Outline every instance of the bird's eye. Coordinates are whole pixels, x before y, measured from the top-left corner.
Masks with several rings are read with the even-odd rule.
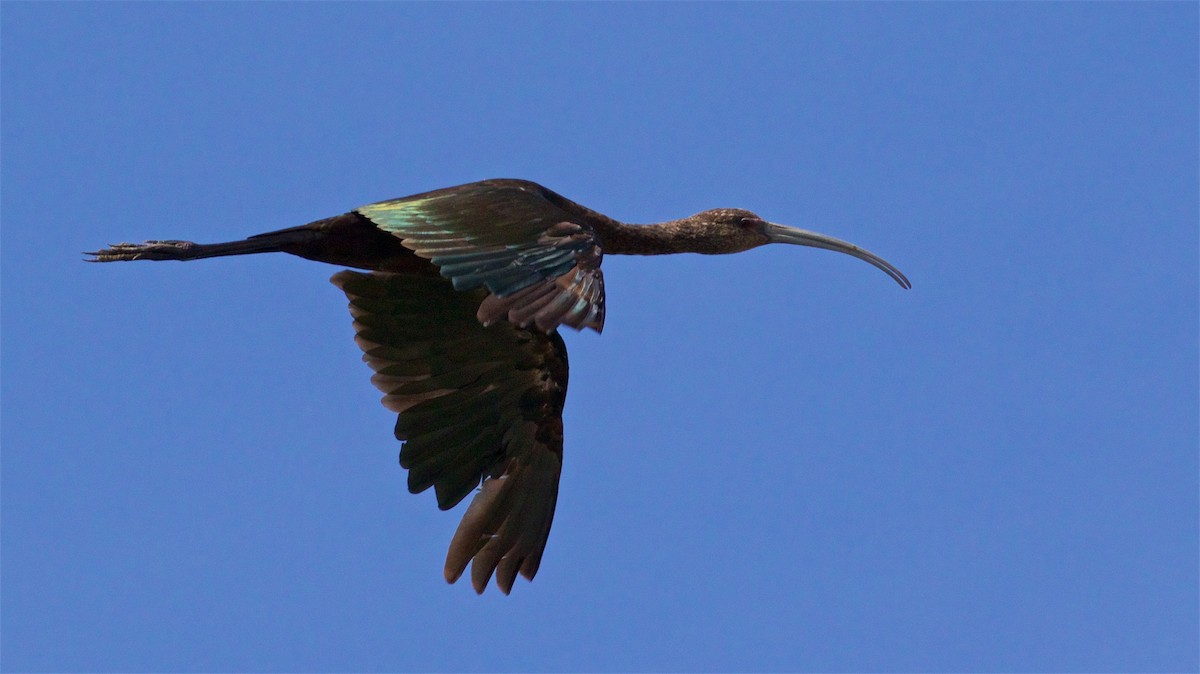
[[[744,228],[751,229],[757,228],[761,225],[763,221],[761,219],[752,217],[745,217],[740,220],[739,225]]]

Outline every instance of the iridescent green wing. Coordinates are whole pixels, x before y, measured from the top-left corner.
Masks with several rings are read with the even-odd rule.
[[[478,306],[477,317],[485,326],[504,319],[519,327],[550,331],[561,324],[577,329],[588,327],[601,332],[604,320],[604,291],[601,270],[602,253],[592,228],[545,197],[549,191],[534,183],[512,180],[480,182],[364,206],[355,210],[382,229],[400,237],[406,247],[433,262],[458,290],[486,289],[490,295]]]
[[[560,335],[520,329],[505,321],[486,328],[473,317],[483,291],[458,292],[443,278],[344,271],[330,279],[349,297],[357,343],[375,374],[371,381],[384,392],[383,405],[399,414],[394,434],[402,443],[400,465],[408,470],[408,487],[413,494],[434,487],[440,509],[452,508],[480,485],[453,538],[444,568],[447,580],[454,583],[471,563],[473,587],[481,593],[494,571],[498,587],[507,595],[518,572],[531,580],[537,571],[551,526],[557,495],[562,453],[562,412],[567,383],[567,353]]]

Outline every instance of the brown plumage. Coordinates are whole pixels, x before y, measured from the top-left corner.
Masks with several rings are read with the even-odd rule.
[[[507,595],[518,573],[531,580],[538,569],[552,522],[562,462],[562,412],[567,386],[567,353],[557,327],[602,331],[606,311],[601,263],[605,254],[649,255],[688,252],[711,254],[739,252],[770,243],[787,243],[836,250],[870,262],[908,289],[909,281],[888,262],[856,246],[827,236],[770,223],[743,209],[718,209],[655,225],[628,225],[609,218],[527,180],[488,180],[363,206],[345,214],[232,242],[205,245],[176,240],[114,245],[92,253],[92,261],[183,260],[279,251],[373,273],[341,271],[331,279],[349,298],[356,338],[387,408],[399,414],[394,435],[401,441],[400,464],[409,471],[409,489],[415,494],[433,486],[440,508],[449,509],[478,488],[451,542],[444,571],[448,581],[455,582],[470,563],[474,590],[482,593],[493,573],[501,590]]]

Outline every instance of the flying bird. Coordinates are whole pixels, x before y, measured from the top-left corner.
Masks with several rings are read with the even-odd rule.
[[[562,462],[563,438],[562,414],[568,382],[567,349],[557,327],[603,331],[606,308],[601,266],[604,255],[721,254],[740,252],[775,242],[839,251],[871,263],[906,289],[912,285],[897,268],[869,251],[826,235],[767,222],[748,210],[712,209],[682,219],[647,225],[624,224],[576,203],[534,182],[497,178],[366,205],[341,215],[232,242],[205,244],[170,239],[118,244],[90,253],[90,261],[179,260],[278,252],[371,272],[339,271],[330,280],[347,295],[356,339],[388,409],[398,414],[394,436],[403,443],[399,455],[412,494],[434,488],[439,508],[450,509],[477,490],[450,543],[444,569],[446,581],[455,583],[470,564],[473,589],[482,594],[494,573],[499,590],[508,595],[518,572],[531,581],[538,569],[552,523]]]

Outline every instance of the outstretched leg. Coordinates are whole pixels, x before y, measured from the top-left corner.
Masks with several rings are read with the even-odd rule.
[[[188,241],[174,240],[151,240],[140,244],[126,243],[119,243],[100,250],[84,253],[94,257],[86,261],[95,262],[130,261],[135,260],[189,260],[225,256],[283,251],[287,245],[293,243],[293,237],[287,237],[283,242],[270,236],[239,241],[210,244],[200,244]]]
[[[91,262],[105,262],[143,260],[189,260],[227,256],[275,252],[283,252],[318,261],[364,269],[405,273],[436,274],[436,267],[403,246],[399,238],[378,228],[364,216],[352,212],[300,226],[253,236],[241,241],[207,244],[176,240],[153,240],[138,244],[120,243],[89,253]]]

